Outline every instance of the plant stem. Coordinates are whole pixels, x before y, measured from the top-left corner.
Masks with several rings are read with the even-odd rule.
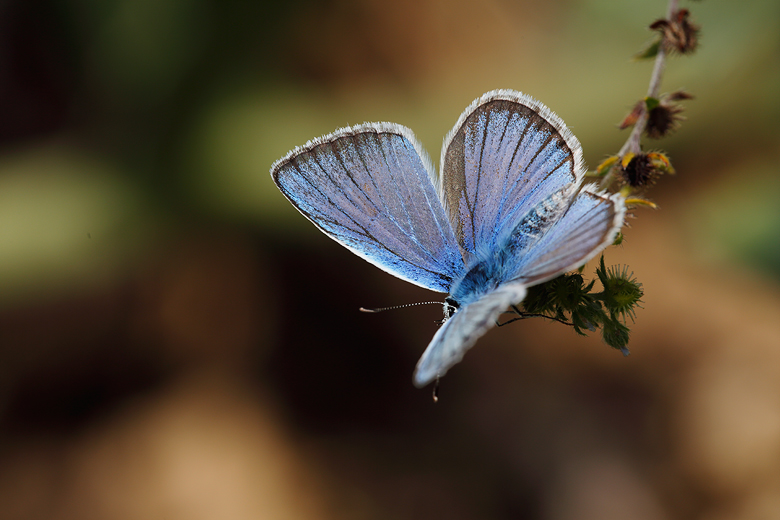
[[[645,129],[648,118],[648,111],[644,105],[642,111],[632,129],[631,133],[626,141],[621,148],[617,155],[621,158],[628,153],[633,153],[637,154],[641,152],[640,140],[641,136]],[[647,93],[647,97],[658,98],[662,78],[665,66],[666,58],[666,52],[662,43],[658,48]],[[606,189],[611,183],[614,177],[613,172],[614,168],[620,167],[617,163],[604,177],[600,184],[600,189]],[[678,7],[678,0],[669,0],[666,17],[669,21],[677,11]]]
[[[515,309],[515,313],[518,314],[518,317],[512,318],[502,323],[497,323],[497,326],[501,327],[508,324],[521,320],[529,318],[544,318],[555,321],[568,326],[573,326],[573,323],[554,317],[539,313],[528,313]]]

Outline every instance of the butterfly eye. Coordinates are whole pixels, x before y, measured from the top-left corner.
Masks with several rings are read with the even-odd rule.
[[[459,305],[455,299],[451,297],[446,297],[444,304],[444,309],[445,319],[449,319],[455,312],[459,307]]]

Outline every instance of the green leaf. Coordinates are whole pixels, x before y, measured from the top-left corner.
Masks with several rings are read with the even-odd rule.
[[[660,100],[647,96],[649,97],[645,97],[644,101],[647,108],[648,112],[651,111],[660,105]]]
[[[660,48],[662,39],[660,37],[655,40],[650,42],[643,50],[633,56],[633,60],[638,60],[651,59],[656,57]]]
[[[605,321],[602,330],[602,334],[603,340],[611,347],[623,351],[627,347],[630,333],[629,328],[618,320],[613,318]]]

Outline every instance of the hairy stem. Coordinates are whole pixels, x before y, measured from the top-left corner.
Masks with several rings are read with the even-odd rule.
[[[621,158],[630,152],[636,154],[641,151],[640,140],[648,119],[647,107],[643,107],[642,111],[633,127],[631,132],[628,138],[621,148],[617,155]],[[647,93],[647,97],[658,98],[666,60],[666,52],[662,44],[660,45],[656,56],[652,73]],[[612,171],[620,165],[615,165],[612,170],[605,175],[600,184],[600,189],[606,189],[611,183],[614,176]],[[666,17],[670,20],[678,8],[678,0],[669,0]]]

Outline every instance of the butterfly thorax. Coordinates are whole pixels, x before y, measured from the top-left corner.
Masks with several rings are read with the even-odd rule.
[[[565,211],[568,205],[568,199],[561,194],[565,188],[543,199],[534,207],[503,237],[498,239],[488,248],[483,248],[462,277],[454,281],[450,289],[450,298],[457,302],[459,306],[465,305],[494,290],[501,284],[516,278],[524,255]]]
[[[492,255],[488,258],[475,262],[461,278],[455,280],[451,287],[450,294],[447,300],[452,300],[456,307],[464,306],[476,300],[480,297],[494,290],[501,282],[504,274],[503,263],[500,258]]]

